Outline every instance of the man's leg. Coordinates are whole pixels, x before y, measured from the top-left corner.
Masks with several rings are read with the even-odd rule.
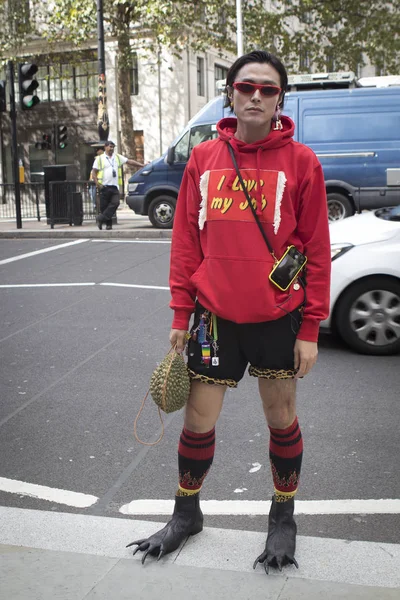
[[[96,221],[99,229],[102,229],[102,225],[106,222],[106,217],[105,219],[104,213],[107,209],[109,203],[110,195],[110,190],[106,187],[102,187],[99,194],[100,204],[100,214],[96,216]]]
[[[203,530],[203,517],[199,504],[199,492],[213,461],[215,446],[215,425],[218,419],[222,407],[226,386],[215,384],[209,384],[197,381],[192,381],[191,392],[185,411],[184,426],[180,437],[178,449],[179,484],[175,499],[175,506],[172,518],[163,529],[146,539],[138,540],[128,545],[137,545],[134,554],[139,550],[144,551],[142,564],[149,553],[159,558],[163,555],[176,550],[185,538],[189,535],[194,535]]]
[[[280,567],[287,562],[298,565],[294,557],[297,528],[293,518],[294,504],[294,499],[299,483],[303,449],[303,440],[296,413],[296,382],[292,379],[265,379],[259,378],[259,389],[265,415],[270,432],[269,456],[274,485],[274,494],[269,519],[268,536],[265,551],[255,562],[263,562],[267,572],[269,564]]]
[[[106,224],[107,229],[112,229],[112,219],[116,212],[120,203],[119,190],[113,187],[114,188],[109,188],[109,195],[107,207],[102,212],[104,220]]]

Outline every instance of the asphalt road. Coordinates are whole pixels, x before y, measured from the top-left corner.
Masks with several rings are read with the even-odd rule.
[[[177,479],[177,443],[182,425],[182,413],[167,416],[163,441],[156,447],[142,446],[134,438],[133,425],[154,368],[167,351],[171,312],[168,306],[170,296],[167,288],[170,243],[154,240],[150,243],[84,241],[26,240],[0,240],[0,397],[0,505],[44,510],[132,518],[119,510],[134,500],[167,500],[174,497]],[[298,495],[299,501],[326,501],[400,499],[399,456],[399,396],[400,380],[399,357],[368,357],[352,353],[329,335],[321,337],[319,361],[313,372],[298,384],[298,413],[305,445],[301,485]],[[214,464],[201,493],[204,500],[229,501],[268,500],[273,492],[268,460],[268,440],[255,380],[246,375],[237,390],[228,392],[217,430],[217,448]],[[358,514],[302,514],[297,517],[300,535],[399,543],[400,514],[381,514],[375,509]],[[266,530],[266,516],[250,512],[240,515],[233,509],[225,515],[206,516],[207,526],[258,531]],[[150,397],[139,422],[139,433],[144,441],[154,441],[161,432],[157,412]],[[78,508],[66,492],[94,496],[98,500],[85,508]],[[36,492],[26,491],[22,483],[41,485]],[[19,482],[12,491],[4,491],[11,481]],[[150,515],[148,519],[165,521],[165,516]],[[48,249],[53,250],[22,257],[22,255]]]

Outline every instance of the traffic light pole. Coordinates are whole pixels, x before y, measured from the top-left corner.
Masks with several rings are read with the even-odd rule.
[[[109,121],[107,109],[107,103],[105,59],[104,23],[103,22],[103,0],[97,0],[97,21],[98,43],[98,71],[99,75],[98,86],[98,128],[99,138],[102,142],[108,140],[109,130]]]
[[[14,80],[14,66],[12,61],[8,61],[8,66],[10,90],[10,111],[11,127],[12,149],[12,163],[15,194],[16,216],[16,221],[17,229],[22,229],[21,201],[20,192],[19,169],[18,150],[16,115]]]

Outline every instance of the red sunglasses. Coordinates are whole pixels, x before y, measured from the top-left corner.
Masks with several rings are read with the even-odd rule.
[[[272,97],[278,95],[282,90],[281,88],[273,85],[265,84],[257,84],[249,82],[234,82],[233,87],[240,92],[244,94],[254,94],[255,90],[259,90],[262,95],[266,97]]]

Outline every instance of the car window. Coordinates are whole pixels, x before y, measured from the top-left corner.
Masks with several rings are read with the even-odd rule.
[[[202,142],[215,139],[218,135],[215,124],[209,124],[205,125],[200,125],[194,126],[188,131],[184,135],[178,142],[175,147],[175,162],[187,162],[193,148]]]
[[[209,124],[205,125],[194,126],[190,131],[189,153],[190,154],[193,148],[202,142],[214,139],[218,136],[216,129],[215,124]]]
[[[184,135],[178,142],[175,147],[175,162],[187,162],[189,154],[189,147],[188,149],[189,141],[189,137],[190,133],[188,130]]]

